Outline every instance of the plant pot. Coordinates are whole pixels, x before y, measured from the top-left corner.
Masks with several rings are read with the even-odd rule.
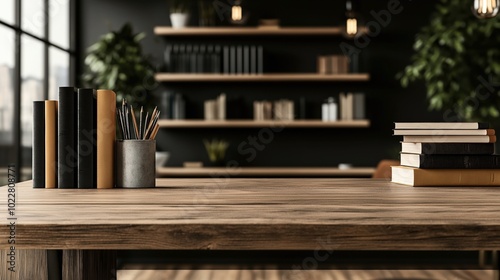
[[[171,13],[170,16],[171,23],[172,27],[176,29],[181,28],[185,28],[188,24],[189,18],[189,14],[185,13]]]

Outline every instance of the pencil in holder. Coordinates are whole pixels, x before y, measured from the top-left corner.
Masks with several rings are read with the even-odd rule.
[[[155,163],[156,141],[152,139],[147,140],[117,140],[116,145],[116,162],[117,166],[116,175],[116,183],[117,187],[130,188],[150,188],[155,187],[156,168]]]

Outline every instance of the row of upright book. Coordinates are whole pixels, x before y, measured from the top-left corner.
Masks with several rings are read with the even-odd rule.
[[[500,155],[496,155],[494,146],[496,141],[495,130],[490,128],[487,123],[395,123],[394,135],[404,137],[401,143],[400,166],[392,166],[392,182],[413,186],[500,186]]]
[[[164,55],[165,71],[171,73],[191,73],[198,74],[202,73],[233,74],[263,74],[264,70],[264,51],[262,46],[250,45],[236,45],[230,46],[214,45],[175,45],[167,45]]]
[[[112,90],[77,89],[70,87],[59,87],[59,100],[34,101],[33,106],[33,188],[114,188],[114,147],[116,135],[116,95]]]
[[[294,107],[294,101],[286,99],[282,99],[273,102],[269,101],[254,101],[253,105],[254,109],[254,120],[260,121],[261,120],[273,120],[271,119],[278,120],[289,121],[294,120],[295,116]]]

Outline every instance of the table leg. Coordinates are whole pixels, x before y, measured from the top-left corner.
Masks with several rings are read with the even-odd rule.
[[[62,280],[85,280],[89,279],[98,280],[116,280],[116,251],[94,250],[63,250],[62,265]]]
[[[11,280],[17,280],[34,279],[49,280],[47,262],[47,250],[17,250],[13,251],[7,250],[0,250],[0,279]]]

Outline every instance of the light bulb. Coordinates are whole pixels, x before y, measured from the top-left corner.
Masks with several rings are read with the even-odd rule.
[[[348,18],[346,22],[346,33],[347,35],[352,37],[356,35],[358,31],[357,22],[356,18]]]
[[[474,0],[473,12],[475,16],[482,19],[495,17],[498,13],[499,9],[499,4],[500,0]]]
[[[232,20],[236,22],[241,21],[243,17],[242,16],[242,7],[236,4],[233,6],[232,7],[232,11],[231,16]]]

